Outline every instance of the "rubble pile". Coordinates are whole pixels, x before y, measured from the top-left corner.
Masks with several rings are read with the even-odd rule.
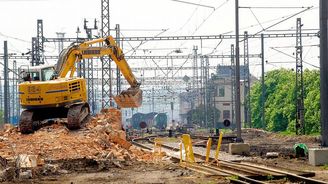
[[[120,168],[125,162],[130,164],[135,161],[152,161],[152,154],[139,149],[126,140],[125,132],[122,129],[121,116],[121,112],[113,108],[101,110],[103,111],[94,117],[86,124],[84,128],[74,131],[70,131],[66,128],[64,119],[60,119],[50,126],[44,127],[32,134],[25,135],[20,133],[17,127],[5,126],[3,131],[0,132],[0,166],[6,167],[7,163],[12,162],[15,167],[20,167],[25,164],[29,167],[44,166],[49,167],[48,163],[53,163],[59,160],[65,160],[65,162],[72,160],[89,160],[97,162],[100,160],[113,163]]]

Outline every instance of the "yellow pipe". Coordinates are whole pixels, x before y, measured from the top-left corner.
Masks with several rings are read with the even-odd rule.
[[[183,161],[182,152],[182,143],[179,144],[180,152],[180,163],[181,165]]]
[[[195,160],[192,146],[192,141],[189,134],[183,134],[182,137],[182,141],[184,145],[186,153],[186,161],[191,162],[193,162],[194,164]]]
[[[212,138],[209,138],[207,142],[206,154],[206,158],[205,163],[208,163],[209,161],[210,152],[212,143]]]
[[[215,160],[217,160],[218,162],[219,153],[222,141],[223,134],[221,131],[220,134],[217,147],[215,155]]]

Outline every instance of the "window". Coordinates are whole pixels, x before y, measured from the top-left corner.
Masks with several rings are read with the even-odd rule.
[[[37,72],[30,72],[30,76],[33,82],[34,81],[39,81],[40,79],[39,73]]]
[[[223,110],[223,119],[230,119],[230,110]]]
[[[224,97],[225,95],[225,90],[224,86],[220,86],[219,89],[219,97]]]
[[[50,68],[46,68],[42,69],[42,79],[43,81],[47,81],[51,79],[54,73],[54,68],[52,67],[48,67]]]

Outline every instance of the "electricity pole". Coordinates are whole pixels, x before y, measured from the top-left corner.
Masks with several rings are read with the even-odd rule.
[[[302,55],[303,53],[302,42],[301,29],[302,25],[301,22],[301,18],[297,18],[296,31],[296,86],[295,84],[296,92],[296,125],[295,123],[296,134],[305,134],[304,110],[304,91],[303,72],[303,59]]]
[[[236,38],[236,55],[235,53],[236,59],[235,76],[236,84],[236,88],[235,89],[236,91],[235,96],[236,94],[235,103],[236,123],[237,133],[237,142],[243,142],[242,138],[241,137],[241,122],[240,103],[240,65],[239,46],[239,0],[235,0],[235,14]]]
[[[262,88],[261,101],[262,107],[261,105],[262,115],[262,123],[261,125],[264,130],[266,126],[265,123],[265,85],[264,80],[265,82],[264,67],[265,60],[264,57],[264,36],[265,35],[261,34],[261,51],[262,67],[261,80]]]
[[[9,82],[8,77],[9,79],[8,72],[8,52],[7,41],[4,41],[4,123],[9,123],[9,99],[8,101]]]
[[[327,76],[328,68],[328,52],[327,54],[328,46],[327,30],[328,22],[328,1],[326,0],[320,0],[320,93],[321,115],[321,131],[322,141],[321,145],[324,147],[328,147],[328,74]]]

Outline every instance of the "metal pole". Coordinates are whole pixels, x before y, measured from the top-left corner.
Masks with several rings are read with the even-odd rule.
[[[117,93],[115,94],[119,95],[121,91],[121,73],[118,67],[116,69],[116,80],[117,80],[116,85]],[[120,25],[118,24],[116,24],[116,29],[115,27],[116,33],[116,40],[117,46],[121,47],[120,38]]]
[[[37,29],[36,46],[36,60],[35,65],[37,66],[43,64],[44,64],[44,56],[43,58],[44,52],[44,45],[43,28],[43,20],[39,19],[37,21]]]
[[[248,33],[246,30],[244,33],[244,117],[245,127],[247,124],[250,129],[252,126],[251,121],[251,117],[250,96],[250,81],[249,62],[249,56],[248,37]]]
[[[262,87],[262,93],[261,97],[262,109],[261,107],[262,113],[262,122],[261,127],[265,129],[265,88],[264,79],[265,81],[264,76],[265,78],[264,73],[264,62],[265,64],[264,57],[264,36],[265,35],[261,34],[261,49],[262,69],[261,79]]]
[[[12,111],[11,110],[12,121],[13,119],[12,123],[14,123],[14,119],[16,114],[15,110],[17,109],[16,106],[17,106],[16,102],[16,98],[17,92],[14,90],[16,89],[15,82],[15,76],[16,76],[14,72],[16,72],[16,71],[15,67],[16,68],[15,64],[16,66],[16,62],[14,59],[13,64],[13,66],[12,71],[13,69],[12,76],[12,86],[11,90],[12,92],[10,100],[12,103],[11,107]]]
[[[3,92],[2,83],[2,79],[0,76],[0,109],[3,110],[4,109],[3,106]]]
[[[17,75],[15,75],[15,93],[16,97],[15,102],[17,104],[16,109],[16,116],[19,120],[20,115],[20,111],[19,98],[18,92],[19,76]],[[15,65],[14,71],[17,73],[18,73],[17,64],[16,60],[14,61]]]
[[[213,96],[213,130],[215,128],[216,118],[216,106],[215,95],[215,91],[212,93],[214,93]],[[213,88],[216,90],[217,90],[217,88]]]
[[[302,43],[302,35],[301,37],[302,27],[301,18],[297,18],[296,29],[296,80],[296,125],[295,123],[296,129],[296,134],[305,134],[305,130],[304,111],[304,91],[303,72],[303,65],[302,56],[303,52]]]
[[[198,46],[193,46],[193,80],[192,78],[193,85],[192,83],[193,87],[193,90],[197,92],[198,94],[198,71],[197,58],[197,54]]]
[[[235,56],[234,52],[235,48],[234,50],[234,46],[232,43],[231,48],[231,69],[230,67],[231,71],[231,122],[233,125],[236,121],[235,120],[235,105],[234,107],[235,101],[235,62],[234,60]]]
[[[112,106],[112,85],[111,76],[112,78],[111,71],[111,63],[109,57],[102,57],[102,85],[102,108],[106,108],[110,106]],[[110,35],[110,23],[109,4],[109,0],[101,0],[101,23],[102,25],[101,30],[101,35],[102,37],[106,37]]]
[[[207,93],[208,81],[208,77],[209,79],[208,74],[209,73],[208,70],[209,59],[206,55],[205,58],[206,61],[205,64],[205,69],[204,73],[205,77],[204,92],[204,97],[206,98],[204,98],[205,114],[205,122],[207,125],[208,121],[208,93],[207,95],[208,91]]]
[[[201,62],[201,79],[200,77],[201,84],[200,82],[201,86],[200,88],[201,90],[201,97],[202,99],[200,104],[202,104],[204,109],[203,113],[202,111],[203,118],[202,120],[205,126],[207,125],[206,118],[205,119],[206,114],[205,109],[205,94],[204,92],[205,88],[204,84],[205,80],[204,76],[205,70],[204,63],[205,65],[205,61],[204,57],[206,57],[202,55],[200,56]]]
[[[237,137],[237,142],[243,142],[241,135],[241,122],[240,103],[240,65],[239,46],[239,1],[237,0],[235,0],[235,14],[236,32],[236,55],[236,67],[235,71],[236,71],[235,75],[236,87],[235,89],[236,93],[235,92],[236,98],[235,97],[236,102],[235,105],[236,119]]]
[[[8,54],[7,41],[4,41],[4,123],[9,123],[9,111],[8,106],[9,108],[8,99],[8,88],[9,84],[8,77]]]
[[[321,145],[324,147],[328,147],[328,74],[327,76],[328,68],[328,52],[327,54],[328,46],[328,39],[327,34],[328,28],[327,30],[328,22],[328,1],[326,0],[320,0],[320,93],[321,115],[321,134],[322,140]]]
[[[81,72],[82,68],[82,66],[81,62],[78,62],[77,65],[77,76],[80,77],[82,76]],[[80,29],[78,28],[80,27],[77,27],[76,34],[76,43],[78,43],[79,37],[79,33],[81,33]]]
[[[156,112],[153,110],[155,109],[154,106],[155,106],[154,99],[154,87],[152,87],[152,112]]]

